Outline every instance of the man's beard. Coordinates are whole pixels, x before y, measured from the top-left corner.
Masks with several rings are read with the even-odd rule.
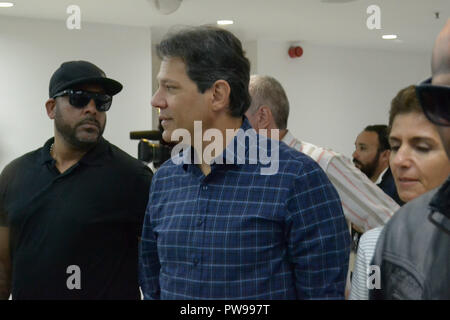
[[[372,161],[366,164],[364,164],[359,161],[355,159],[353,159],[353,161],[354,163],[359,165],[359,169],[370,179],[371,179],[375,172],[378,166],[378,163],[380,155],[380,151],[378,150],[376,155]]]
[[[102,127],[100,123],[93,117],[87,117],[79,122],[73,127],[72,127],[65,122],[58,108],[56,108],[55,115],[55,126],[57,130],[65,140],[72,146],[77,149],[82,150],[88,150],[97,144],[102,136],[106,123],[105,119],[105,125]],[[82,125],[87,123],[94,123],[98,126],[99,131],[98,135],[96,139],[79,139],[77,136],[77,129]]]

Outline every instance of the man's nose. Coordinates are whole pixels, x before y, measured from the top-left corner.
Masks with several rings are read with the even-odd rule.
[[[89,112],[95,114],[98,112],[95,101],[93,100],[95,99],[90,99],[90,100],[86,106],[84,107],[84,111],[87,112]]]
[[[153,107],[162,109],[166,107],[167,107],[167,102],[160,89],[158,87],[158,89],[153,96],[151,100],[151,104]]]

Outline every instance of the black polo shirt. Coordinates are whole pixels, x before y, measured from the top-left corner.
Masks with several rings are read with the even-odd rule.
[[[140,237],[152,174],[147,167],[118,148],[102,138],[96,147],[92,149],[75,165],[61,174],[55,166],[55,160],[51,158],[49,150],[53,141],[53,137],[42,147],[15,160],[5,167],[0,176],[0,226],[9,227],[12,265],[12,299],[139,299],[138,278],[138,237]]]

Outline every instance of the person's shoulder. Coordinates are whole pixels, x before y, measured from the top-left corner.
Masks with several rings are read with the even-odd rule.
[[[309,142],[303,141],[297,139],[291,135],[290,139],[294,139],[295,143],[290,147],[293,148],[308,156],[318,163],[321,168],[326,171],[331,161],[336,158],[345,158],[344,156],[328,148],[322,147]]]
[[[424,273],[429,270],[428,261],[434,260],[423,259],[423,253],[428,252],[429,257],[433,257],[433,252],[440,240],[436,232],[436,228],[428,219],[430,211],[429,204],[431,200],[438,190],[434,189],[411,201],[402,206],[393,216],[385,226],[380,236],[380,240],[377,246],[374,263],[382,266],[382,275],[386,279],[386,283],[395,285],[397,289],[405,288],[401,294],[408,299],[421,299],[423,292],[425,278]],[[383,298],[392,297],[392,286],[385,291]]]
[[[360,239],[359,244],[360,246],[365,247],[369,246],[374,248],[383,229],[383,225],[378,227],[374,228],[364,232]]]
[[[7,164],[3,170],[3,174],[14,172],[17,170],[23,169],[25,167],[27,168],[31,166],[37,165],[40,163],[41,159],[42,151],[42,147],[39,148],[34,150],[26,153]]]
[[[438,189],[438,187],[410,201],[397,210],[386,226],[387,230],[394,233],[407,229],[413,230],[421,225],[428,219],[427,214],[429,211],[429,204],[431,200],[436,193]]]
[[[438,190],[435,189],[411,201],[402,206],[393,216],[384,227],[383,234],[383,259],[389,258],[392,263],[399,263],[397,257],[410,258],[411,254],[415,254],[407,248],[417,245],[421,246],[430,241],[433,234],[434,225],[427,219],[430,211],[429,204],[431,200]]]
[[[317,170],[322,170],[317,162],[312,158],[308,155],[303,152],[298,151],[281,142],[279,145],[279,153],[280,169],[288,170],[290,168],[299,172],[297,173],[306,173]]]
[[[183,165],[183,160],[184,160],[182,152],[178,154],[174,155],[163,163],[156,171],[154,177],[154,179],[158,179],[158,177],[169,177],[180,173]]]
[[[313,144],[309,142],[303,141],[301,141],[302,147],[302,152],[303,152],[309,155],[310,154],[315,155],[319,157],[323,157],[330,158],[343,156],[341,154],[329,148],[324,147]]]
[[[121,168],[126,170],[142,172],[148,173],[152,174],[150,168],[141,161],[140,161],[126,152],[115,145],[105,140],[105,142],[113,156],[114,162],[115,160],[115,165]]]

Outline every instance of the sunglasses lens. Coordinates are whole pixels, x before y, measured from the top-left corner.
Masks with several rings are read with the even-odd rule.
[[[69,101],[71,105],[78,108],[82,108],[86,106],[89,102],[91,98],[89,96],[82,92],[76,92],[69,95]]]
[[[425,114],[433,123],[444,126],[450,126],[450,89],[429,86],[419,90],[419,99]]]
[[[80,91],[70,93],[69,97],[69,101],[71,105],[77,108],[83,108],[93,99],[95,103],[97,110],[103,112],[108,111],[112,103],[112,97],[108,95],[104,94],[99,94]]]
[[[99,111],[108,111],[112,103],[112,97],[108,95],[100,95],[96,97],[94,101],[95,101],[96,106]]]

